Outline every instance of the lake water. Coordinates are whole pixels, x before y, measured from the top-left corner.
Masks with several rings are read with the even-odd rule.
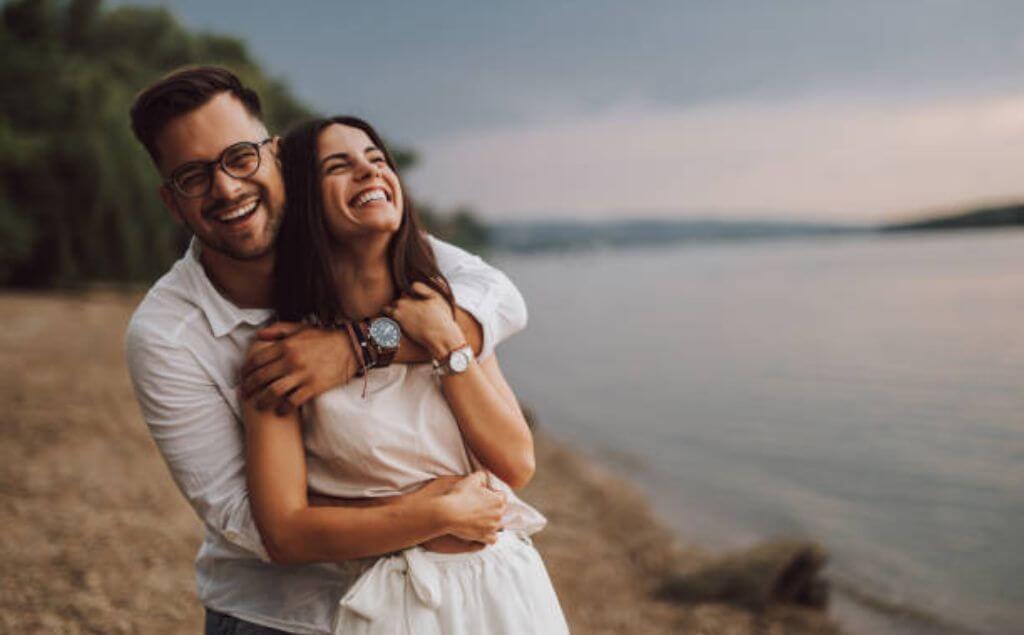
[[[833,610],[852,631],[1024,633],[1024,231],[857,235],[828,239],[688,245],[642,250],[495,257],[522,290],[531,312],[529,329],[501,348],[503,367],[521,398],[535,409],[542,426],[639,482],[652,496],[657,512],[686,539],[725,550],[773,535],[807,536],[822,541],[833,556],[827,575],[839,586]]]

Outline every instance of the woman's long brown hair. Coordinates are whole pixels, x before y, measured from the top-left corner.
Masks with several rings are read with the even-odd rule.
[[[324,128],[337,124],[362,130],[383,153],[388,166],[397,174],[397,166],[380,136],[368,122],[350,115],[310,120],[297,126],[286,135],[280,148],[286,195],[286,211],[277,237],[273,296],[278,319],[290,321],[312,320],[324,324],[332,324],[356,317],[344,315],[337,289],[331,254],[331,238],[325,225],[317,142]],[[411,285],[418,280],[434,288],[454,307],[454,298],[446,280],[438,268],[434,254],[423,232],[412,201],[403,188],[404,201],[400,225],[388,245],[389,269],[398,295],[415,295]]]

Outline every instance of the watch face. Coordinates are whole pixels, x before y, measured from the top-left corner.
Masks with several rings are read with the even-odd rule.
[[[459,350],[452,353],[449,360],[449,365],[452,371],[456,373],[464,372],[469,367],[469,356],[463,351]]]
[[[399,325],[393,320],[382,317],[374,320],[371,324],[369,330],[369,335],[378,346],[388,349],[397,348],[400,342],[401,332]]]

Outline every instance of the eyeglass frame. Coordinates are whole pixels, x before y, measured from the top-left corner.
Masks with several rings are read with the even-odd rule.
[[[273,137],[268,137],[258,142],[246,141],[236,142],[226,147],[215,160],[207,161],[191,161],[179,166],[163,181],[164,185],[183,197],[191,199],[196,199],[207,195],[213,189],[214,175],[214,170],[218,168],[230,177],[236,179],[244,179],[250,177],[258,171],[262,165],[262,147],[273,140]],[[240,176],[229,171],[224,161],[230,151],[241,146],[255,147],[257,157],[256,164],[252,171],[247,174]],[[208,185],[200,194],[187,194],[175,181],[175,175],[187,168],[191,168],[198,165],[204,169],[208,177]]]

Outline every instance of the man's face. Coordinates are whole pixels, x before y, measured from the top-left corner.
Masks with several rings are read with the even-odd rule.
[[[188,227],[206,248],[237,260],[255,260],[271,254],[284,209],[284,185],[277,157],[277,139],[260,148],[260,166],[251,176],[241,179],[232,177],[218,167],[213,170],[210,190],[207,194],[193,198],[186,197],[165,184],[160,189],[161,199],[174,218]],[[156,143],[160,158],[159,169],[164,179],[186,163],[215,161],[227,147],[242,141],[258,143],[269,136],[263,124],[248,113],[242,103],[229,93],[221,93],[201,107],[170,122],[157,138]]]

